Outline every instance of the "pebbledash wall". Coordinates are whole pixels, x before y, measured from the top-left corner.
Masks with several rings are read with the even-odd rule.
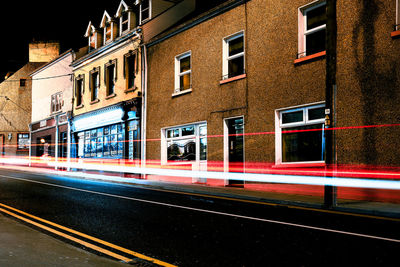
[[[160,161],[162,165],[183,165],[192,169],[211,169],[217,165],[225,171],[229,170],[229,140],[226,121],[231,118],[243,118],[244,128],[244,171],[250,171],[254,167],[285,169],[295,166],[310,168],[324,166],[324,158],[309,160],[290,160],[290,151],[285,151],[282,131],[324,124],[326,60],[324,51],[312,54],[304,54],[304,12],[323,5],[325,1],[309,1],[301,0],[277,2],[262,0],[246,1],[228,1],[220,6],[159,36],[148,43],[147,134],[147,159]],[[334,125],[339,128],[335,131],[337,163],[341,165],[355,165],[363,167],[400,167],[400,156],[399,126],[400,112],[396,105],[399,101],[399,52],[400,40],[391,36],[396,19],[396,1],[352,1],[338,0],[337,5],[338,34],[337,39],[337,85],[335,90]],[[183,140],[182,126],[195,126],[206,125],[207,131],[206,162],[198,157],[191,162],[168,160],[167,156],[168,142]],[[228,38],[242,32],[244,40],[245,74],[232,79],[223,79],[224,43]],[[189,90],[175,91],[175,61],[185,54],[190,54],[191,85]],[[271,190],[298,192],[298,186],[280,186],[266,185]],[[225,181],[191,179],[187,182],[205,182],[209,184],[230,184]],[[323,194],[323,187],[307,187],[314,194]],[[177,138],[168,138],[168,131],[178,129]],[[295,119],[297,111],[302,114],[301,122]],[[257,184],[244,184],[248,187],[261,188]],[[193,139],[203,138],[198,134],[194,134]],[[285,142],[295,137],[285,136]],[[341,191],[339,195],[345,196],[347,192]],[[397,198],[391,194],[388,198]],[[372,197],[367,194],[361,197]]]

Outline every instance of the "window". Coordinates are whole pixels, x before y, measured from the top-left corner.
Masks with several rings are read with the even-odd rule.
[[[52,95],[51,98],[51,113],[55,113],[61,111],[62,109],[63,103],[62,96],[63,96],[62,92],[58,92],[58,93]]]
[[[136,62],[137,61],[136,54],[136,53],[131,52],[133,53],[126,54],[124,57],[124,77],[126,80],[126,90],[135,88],[135,78],[137,69]]]
[[[151,0],[143,0],[141,1],[140,10],[140,18],[141,24],[147,20],[151,18]]]
[[[111,41],[112,39],[112,24],[109,22],[107,22],[104,29],[105,43],[107,43]]]
[[[124,11],[126,12],[123,12],[120,18],[120,24],[121,34],[129,30],[129,17],[130,17],[128,12]]]
[[[175,58],[175,93],[190,89],[191,87],[191,52],[187,52]]]
[[[20,79],[20,87],[26,87],[26,79]]]
[[[278,112],[278,127],[277,139],[279,139],[278,146],[276,150],[280,152],[280,155],[277,155],[279,159],[276,163],[299,163],[324,162],[325,143],[324,134],[324,129],[325,105],[323,104],[296,108],[295,108]]]
[[[76,79],[75,87],[76,85],[75,92],[76,102],[76,106],[82,106],[83,102],[83,95],[84,83],[84,79],[82,75],[79,75]]]
[[[245,73],[244,40],[244,33],[240,32],[232,36],[225,38],[223,42],[223,79],[226,79],[244,74]]]
[[[110,60],[105,66],[105,80],[107,96],[111,96],[115,94],[115,90],[116,74],[116,60]]]
[[[28,150],[29,148],[30,139],[29,138],[29,133],[19,133],[18,132],[17,137],[18,150]]]
[[[112,39],[116,36],[113,36],[113,32],[114,28],[113,21],[107,12],[105,11],[101,22],[100,27],[103,28],[103,44],[106,44],[112,41]]]
[[[107,126],[103,127],[86,131],[78,134],[78,135],[82,136],[82,142],[78,144],[81,146],[83,151],[82,156],[86,158],[122,158],[124,153],[124,134],[125,128],[124,124],[113,124],[115,125]]]
[[[202,161],[207,160],[207,128],[206,124],[194,124],[166,129],[163,131],[165,136],[163,156],[164,162],[187,162]]]
[[[98,94],[100,85],[99,72],[100,74],[99,67],[95,68],[90,72],[90,84],[91,96],[91,100],[92,102],[98,100]]]
[[[299,9],[299,52],[298,57],[302,57],[324,51],[326,50],[325,46],[326,24],[327,19],[326,12],[326,3],[322,1],[316,1],[308,5],[300,8]]]

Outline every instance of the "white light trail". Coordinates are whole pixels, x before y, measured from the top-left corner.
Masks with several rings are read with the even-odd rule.
[[[355,178],[341,178],[318,176],[296,175],[272,174],[246,173],[219,172],[207,171],[180,170],[156,168],[148,168],[125,166],[107,165],[88,163],[61,163],[49,162],[48,165],[54,167],[59,167],[77,169],[94,170],[98,171],[117,172],[136,174],[157,175],[162,176],[183,177],[190,178],[194,177],[211,179],[234,180],[253,182],[275,183],[313,185],[326,186],[346,187],[367,188],[383,189],[400,190],[400,181],[394,180],[361,179]]]

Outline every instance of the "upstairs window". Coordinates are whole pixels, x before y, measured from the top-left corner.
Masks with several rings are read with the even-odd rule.
[[[327,19],[326,12],[326,3],[323,1],[317,1],[310,4],[299,9],[299,53],[298,57],[301,57],[318,53],[326,50],[325,46],[326,24]]]
[[[143,0],[141,1],[140,10],[140,18],[141,24],[146,21],[150,19],[151,17],[151,0]]]
[[[113,96],[115,93],[116,72],[116,60],[112,60],[114,61],[111,61],[105,65],[105,78],[106,90],[107,96]]]
[[[100,84],[99,73],[100,73],[99,68],[94,68],[90,73],[90,82],[91,100],[92,102],[98,100],[98,96]]]
[[[231,36],[224,39],[223,44],[223,79],[226,79],[244,74],[245,72],[245,62],[244,39],[244,32],[239,33]]]
[[[104,39],[106,44],[107,43],[111,41],[112,39],[112,24],[109,22],[107,22],[104,29],[105,39]]]
[[[124,56],[124,76],[126,80],[126,90],[133,89],[135,88],[135,78],[137,69],[136,62],[137,62],[136,53],[129,53]]]
[[[83,102],[83,95],[84,83],[84,79],[80,74],[76,79],[75,85],[75,89],[76,105],[77,107],[82,106]]]
[[[191,89],[191,52],[187,52],[175,58],[175,93],[178,93],[185,90]]]
[[[125,32],[129,30],[129,13],[127,12],[123,12],[120,18],[120,21],[121,33]]]
[[[20,87],[26,87],[26,79],[20,79]]]
[[[62,92],[58,92],[58,93],[52,95],[51,98],[51,113],[56,113],[61,111],[62,110],[63,102],[63,96]]]

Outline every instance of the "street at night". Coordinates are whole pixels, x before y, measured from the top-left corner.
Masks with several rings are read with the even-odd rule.
[[[37,217],[161,261],[172,265],[185,266],[344,266],[352,265],[377,266],[396,266],[396,257],[400,244],[399,219],[395,219],[343,213],[264,203],[255,203],[225,198],[204,196],[195,193],[169,192],[165,190],[137,185],[114,183],[36,173],[7,170],[0,170],[0,198],[1,208],[9,211],[13,208]],[[133,256],[111,248],[116,253],[129,258]],[[73,244],[75,242],[58,237]]]

